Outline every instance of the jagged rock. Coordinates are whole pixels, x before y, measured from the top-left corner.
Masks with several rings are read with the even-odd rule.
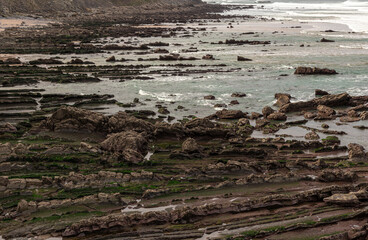
[[[95,132],[99,131],[103,126],[104,122],[107,121],[106,117],[102,114],[93,112],[86,110],[68,106],[59,108],[51,117],[49,117],[46,121],[41,124],[51,130],[56,132],[60,132],[64,131],[69,132],[79,132],[77,131]]]
[[[119,132],[132,130],[140,133],[144,132],[150,134],[155,130],[155,128],[153,124],[147,121],[140,119],[138,119],[124,112],[118,112],[118,113],[108,118],[107,126],[100,130],[101,132],[105,131],[106,133],[106,129],[107,127],[109,133],[115,133]]]
[[[366,153],[365,152],[365,148],[362,146],[358,144],[352,143],[351,142],[348,146],[349,160],[354,161],[367,161],[368,159],[368,157]]]
[[[305,112],[304,114],[304,118],[309,119],[313,119],[318,116],[317,115],[316,113],[309,112]]]
[[[16,211],[19,213],[30,212],[34,211],[37,207],[36,203],[32,201],[31,202],[27,202],[27,201],[23,199],[18,203]]]
[[[265,126],[270,123],[267,119],[257,119],[256,122],[256,128],[261,128]]]
[[[326,170],[325,170],[319,175],[318,180],[324,182],[331,182],[342,181],[353,182],[357,180],[358,179],[358,175],[356,173],[349,171],[344,171],[340,169],[338,169],[332,170],[328,169]]]
[[[356,205],[360,203],[359,200],[356,195],[350,193],[348,194],[335,194],[329,197],[323,199],[324,202],[332,204],[336,204],[346,206],[352,206]]]
[[[290,94],[282,93],[279,93],[275,94],[275,99],[277,99],[277,102],[275,104],[276,106],[281,107],[289,103],[290,103],[291,97],[291,95]]]
[[[323,69],[318,68],[304,67],[298,67],[295,72],[294,74],[309,75],[318,75],[316,74],[325,75],[333,75],[338,73],[334,70],[325,68]]]
[[[195,139],[191,138],[189,138],[185,140],[182,145],[182,151],[188,153],[192,153],[199,152],[200,150],[200,148]]]
[[[120,112],[112,116],[108,117],[100,113],[96,113],[91,111],[68,106],[63,106],[56,111],[53,115],[41,123],[41,127],[43,127],[56,132],[86,132],[90,133],[94,132],[109,133],[113,133],[130,130],[140,132],[153,133],[154,129],[153,124],[143,120],[131,116],[124,112]]]
[[[317,106],[318,114],[322,115],[326,115],[329,116],[334,115],[336,114],[335,110],[334,110],[331,108],[323,105],[319,105]]]
[[[332,95],[328,95],[308,101],[304,102],[299,102],[291,103],[287,104],[280,108],[279,112],[285,112],[283,113],[291,112],[295,112],[299,111],[312,109],[316,109],[318,105],[324,105],[330,107],[337,107],[344,106],[348,105],[350,100],[351,100],[351,96],[350,95],[346,93],[341,93],[343,94]]]
[[[310,140],[316,140],[320,139],[319,135],[315,132],[313,131],[311,132],[310,132],[305,135],[305,139]]]
[[[282,121],[286,121],[287,119],[287,118],[286,114],[278,112],[276,112],[269,114],[267,117],[267,119],[271,120]]]
[[[365,111],[361,113],[360,116],[360,120],[368,120],[368,111]]]
[[[239,119],[245,117],[245,115],[242,111],[238,110],[229,110],[225,109],[220,111],[219,111],[215,114],[217,118],[222,119]]]
[[[262,110],[262,113],[264,117],[266,117],[271,114],[275,112],[275,110],[274,110],[270,107],[269,106],[265,106]]]
[[[255,120],[263,116],[261,113],[253,112],[252,111],[250,118],[250,119]]]
[[[100,144],[100,145],[103,150],[118,154],[120,156],[124,158],[122,159],[128,162],[138,163],[144,160],[145,155],[148,153],[148,143],[146,139],[143,135],[133,131],[127,131],[110,135],[107,139]]]
[[[216,125],[208,119],[196,118],[197,119],[193,119],[185,123],[184,127],[187,128],[191,129],[194,128],[214,128]]]

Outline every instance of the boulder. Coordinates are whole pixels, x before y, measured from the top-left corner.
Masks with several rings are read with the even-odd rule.
[[[355,194],[348,193],[350,194],[335,194],[329,197],[324,198],[323,201],[330,204],[336,204],[346,206],[354,206],[360,203],[359,200]]]
[[[326,91],[318,89],[316,89],[315,92],[315,96],[323,96],[328,95],[330,94]]]
[[[324,69],[312,67],[298,67],[294,73],[294,74],[303,75],[331,75],[338,74],[335,70],[331,69],[324,68]]]
[[[239,105],[240,103],[236,100],[232,100],[230,103],[230,105]]]
[[[264,117],[266,117],[271,114],[275,112],[275,110],[274,110],[270,107],[269,106],[265,106],[262,110],[262,113]]]
[[[328,116],[335,115],[336,113],[336,111],[329,107],[324,105],[318,105],[317,108],[318,114],[321,115],[326,116],[324,115]]]
[[[118,133],[110,135],[107,139],[100,144],[102,149],[111,153],[114,153],[122,157],[125,161],[129,162],[138,163],[143,161],[148,152],[148,142],[144,136],[134,131],[126,131],[124,132]]]
[[[96,113],[86,110],[78,108],[67,106],[63,106],[57,110],[54,114],[42,123],[41,125],[53,131],[58,132],[89,132],[89,133],[98,131],[103,128],[104,122],[108,121],[104,115],[100,113]]]
[[[287,117],[285,113],[275,112],[267,116],[267,119],[271,120],[280,121],[286,121],[287,119]]]
[[[195,153],[200,151],[200,148],[197,143],[195,139],[191,138],[189,138],[185,140],[182,144],[182,151],[188,153]]]
[[[239,119],[245,117],[245,113],[239,110],[229,110],[226,109],[219,111],[215,114],[217,118],[222,119]]]
[[[367,161],[368,159],[367,153],[365,153],[365,148],[362,146],[358,144],[352,143],[351,142],[348,146],[348,148],[349,160],[358,162],[361,161]]]
[[[289,103],[290,103],[291,97],[291,95],[290,94],[282,93],[279,93],[275,94],[275,99],[277,99],[277,102],[275,104],[276,106],[281,107]]]
[[[310,140],[316,140],[320,139],[319,135],[315,132],[313,131],[311,132],[310,132],[305,135],[305,139]]]

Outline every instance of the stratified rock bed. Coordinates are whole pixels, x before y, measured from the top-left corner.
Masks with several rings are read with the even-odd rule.
[[[219,103],[221,96],[203,95],[200,100],[212,103],[214,107],[222,109],[202,119],[191,115],[180,120],[166,104],[156,103],[156,109],[144,110],[144,100],[136,99],[127,103],[118,102],[113,94],[50,94],[39,88],[0,90],[0,115],[3,121],[0,126],[0,235],[5,239],[41,237],[62,237],[66,239],[198,239],[209,236],[231,239],[343,239],[368,239],[368,217],[367,148],[351,141],[352,137],[340,127],[330,127],[331,123],[346,124],[361,122],[355,127],[364,134],[367,128],[364,121],[368,119],[368,96],[352,96],[347,93],[334,94],[319,89],[315,91],[316,98],[299,103],[288,93],[275,93],[275,106],[265,106],[260,113],[225,108],[245,102],[253,94],[238,92],[231,93],[232,102]],[[29,61],[13,56],[0,61],[1,83],[4,87],[16,87],[47,82],[54,84],[97,83],[105,81],[153,80],[157,75],[168,76],[234,72],[240,69],[217,63],[219,55],[201,53],[201,57],[194,57],[189,54],[206,50],[195,47],[181,49],[180,53],[170,53],[169,48],[173,43],[157,41],[149,43],[106,43],[104,38],[150,38],[189,37],[208,32],[204,27],[182,27],[179,23],[194,19],[212,18],[216,21],[224,16],[203,13],[221,11],[223,6],[207,5],[195,0],[175,1],[164,0],[152,1],[142,7],[130,3],[119,8],[120,1],[73,1],[77,6],[68,1],[53,2],[52,13],[43,0],[32,1],[22,0],[22,8],[16,8],[13,2],[0,0],[0,5],[6,4],[7,13],[41,11],[44,16],[54,15],[65,24],[56,23],[51,27],[24,30],[8,29],[1,34],[0,54],[103,54],[102,65],[81,57],[66,58],[44,57]],[[220,47],[276,46],[272,40],[231,39],[210,43]],[[300,75],[334,75],[338,72],[332,69],[312,67],[298,67],[295,72],[297,78],[303,80],[309,77]],[[243,66],[259,61],[256,56],[238,56],[232,60]],[[291,128],[303,129],[306,133],[297,138],[279,132]],[[154,24],[163,22],[179,24],[174,27],[156,26],[142,28],[139,24]],[[137,59],[122,58],[116,51],[132,51],[127,56],[142,55]],[[107,115],[105,109],[130,109]],[[103,13],[91,11],[90,7],[102,7]],[[318,122],[321,127],[306,126],[311,122]],[[187,110],[179,105],[175,110]],[[148,54],[159,54],[151,59]],[[140,64],[129,64],[133,60]]]
[[[92,239],[120,237],[127,239],[139,239],[148,236],[152,239],[173,238],[190,239],[203,237],[205,227],[211,226],[208,233],[225,231],[230,239],[247,239],[251,237],[272,237],[312,228],[318,230],[327,229],[335,224],[341,224],[341,232],[351,239],[362,239],[367,236],[367,214],[368,186],[365,180],[368,157],[365,147],[354,143],[341,147],[339,137],[331,136],[319,140],[318,131],[325,132],[338,136],[343,133],[326,130],[312,129],[306,136],[306,140],[286,140],[282,137],[252,138],[251,134],[255,131],[271,133],[296,125],[302,127],[308,121],[286,122],[284,118],[272,117],[287,115],[269,107],[265,107],[262,114],[248,114],[240,111],[222,110],[210,116],[171,124],[162,122],[159,118],[142,120],[122,111],[110,116],[76,107],[62,106],[47,116],[37,118],[30,125],[5,123],[1,128],[2,137],[18,140],[0,144],[0,180],[1,198],[0,233],[5,239],[28,236],[61,236],[65,238]],[[364,111],[362,107],[357,108],[353,97],[345,94],[338,94],[311,100],[308,109],[317,116],[336,116],[335,107],[339,107],[339,118],[353,109]],[[357,226],[352,230],[347,223],[353,223]],[[256,126],[251,122],[253,117],[257,117]]]

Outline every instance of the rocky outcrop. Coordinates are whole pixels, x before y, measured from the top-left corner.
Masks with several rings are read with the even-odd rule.
[[[332,95],[327,95],[319,98],[315,98],[309,101],[304,102],[300,102],[290,103],[285,105],[281,107],[279,111],[284,113],[291,112],[299,112],[297,111],[316,109],[318,105],[322,105],[330,107],[347,106],[349,105],[349,101],[351,100],[351,96],[349,94],[345,93],[340,93],[342,94]]]
[[[212,118],[214,117],[220,119],[238,119],[242,118],[246,116],[242,111],[238,110],[229,110],[225,109],[217,112],[213,115],[210,117]]]
[[[134,131],[127,131],[110,135],[107,139],[100,144],[102,149],[111,153],[118,155],[119,159],[129,162],[134,163],[138,163],[143,161],[145,156],[148,152],[148,143],[146,139],[143,135],[138,133]]]
[[[120,112],[109,117],[102,114],[78,108],[68,106],[64,106],[60,108],[50,117],[41,123],[41,127],[57,132],[85,132],[90,133],[94,132],[107,133],[113,133],[132,130],[138,132],[145,132],[149,134],[154,131],[154,126],[148,122],[131,116],[124,112]]]
[[[321,174],[318,176],[318,180],[324,182],[333,182],[340,181],[353,182],[357,180],[358,179],[358,175],[356,173],[348,171],[344,171],[339,169],[333,170],[325,169],[327,170],[323,170]]]
[[[252,200],[244,200],[231,202],[213,203],[207,203],[203,205],[195,206],[185,206],[181,208],[170,211],[154,211],[142,213],[125,214],[123,213],[113,214],[101,217],[96,217],[74,223],[72,226],[67,227],[63,233],[63,237],[71,237],[76,236],[82,233],[87,234],[95,233],[112,228],[118,228],[149,225],[154,224],[179,223],[187,222],[194,218],[198,219],[202,217],[219,214],[245,212],[257,209],[268,208],[275,206],[288,206],[300,203],[312,201],[319,199],[324,199],[330,197],[333,192],[349,192],[354,188],[346,186],[331,186],[325,188],[315,189],[292,195],[284,195],[278,194],[262,197]]]
[[[294,74],[305,75],[333,75],[338,73],[335,70],[331,69],[324,68],[324,69],[319,68],[305,67],[298,67],[294,73]]]

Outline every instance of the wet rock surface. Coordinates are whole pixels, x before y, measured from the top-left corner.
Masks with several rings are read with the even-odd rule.
[[[32,58],[7,57],[0,61],[1,83],[5,88],[0,91],[0,114],[3,121],[0,127],[0,234],[5,240],[20,237],[62,237],[68,239],[199,239],[208,235],[228,239],[290,239],[290,235],[304,237],[312,230],[316,239],[367,239],[367,152],[364,146],[352,142],[351,130],[366,131],[368,97],[316,90],[314,99],[300,102],[287,92],[272,94],[261,114],[249,109],[247,100],[260,97],[246,88],[233,89],[226,96],[214,91],[207,91],[197,96],[197,101],[210,102],[211,116],[197,117],[197,110],[176,101],[181,97],[171,93],[164,95],[170,101],[154,100],[144,93],[127,101],[118,102],[115,95],[99,93],[98,86],[112,82],[138,84],[142,81],[155,81],[157,77],[177,78],[193,76],[193,81],[201,81],[208,73],[221,74],[237,72],[251,76],[262,70],[248,66],[259,61],[258,56],[244,57],[235,55],[232,60],[241,67],[220,63],[221,53],[208,51],[200,38],[209,32],[206,22],[220,25],[226,23],[228,28],[236,28],[235,22],[231,23],[223,16],[203,13],[223,10],[221,6],[204,4],[199,1],[162,1],[141,7],[128,6],[105,8],[104,12],[78,12],[58,15],[58,20],[66,23],[37,29],[8,29],[1,34],[0,53],[39,56]],[[267,35],[247,31],[238,37],[212,42],[221,52],[223,47],[238,51],[240,46],[271,53],[278,43],[266,39]],[[38,83],[72,87],[84,83],[96,87],[97,94],[53,94],[38,88]],[[337,71],[329,69],[301,67],[296,70],[295,75],[335,75]],[[280,81],[292,77],[302,81],[309,80],[307,76],[290,76],[294,68],[275,74]],[[189,39],[190,44],[173,41],[177,39]],[[340,231],[333,231],[336,224]],[[331,235],[323,237],[321,232]]]

